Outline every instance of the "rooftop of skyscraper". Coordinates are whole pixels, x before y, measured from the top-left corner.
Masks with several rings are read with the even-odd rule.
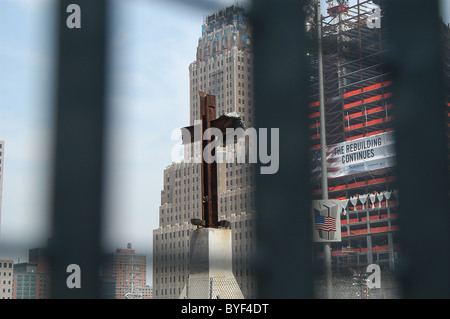
[[[233,16],[231,15],[242,13],[240,14],[245,14],[246,11],[244,7],[237,4],[238,5],[233,5],[221,10],[206,17],[206,19],[205,23],[210,23],[214,21],[222,19],[226,17]]]

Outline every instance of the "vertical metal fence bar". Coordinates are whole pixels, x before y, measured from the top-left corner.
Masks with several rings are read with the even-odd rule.
[[[104,133],[105,73],[106,16],[107,2],[103,0],[62,0],[57,2],[58,8],[57,12],[59,21],[57,27],[59,33],[57,51],[58,60],[57,76],[55,156],[53,190],[53,233],[49,245],[49,249],[52,272],[52,283],[51,292],[52,298],[95,298],[99,296],[98,277],[98,268],[100,261],[100,245],[102,186],[103,137]],[[66,281],[70,274],[65,271],[70,264],[77,264],[80,268],[81,288],[68,288]],[[81,28],[68,28],[66,20],[72,12],[65,11],[70,4],[77,4],[81,10]]]
[[[450,223],[449,191],[447,165],[447,138],[445,130],[443,64],[440,38],[438,1],[412,0],[387,1],[385,17],[389,31],[389,46],[391,50],[387,59],[393,72],[394,94],[394,110],[397,152],[397,169],[400,211],[400,227],[399,231],[401,247],[400,270],[402,290],[405,298],[450,298],[450,272],[446,269],[450,262],[450,233],[448,228]]]
[[[254,31],[254,69],[255,101],[258,106],[256,123],[261,137],[261,128],[279,128],[279,170],[274,174],[262,174],[257,169],[256,204],[257,217],[256,224],[257,244],[256,269],[258,281],[258,298],[309,298],[313,297],[312,286],[312,259],[310,209],[311,202],[310,191],[309,151],[306,78],[306,62],[305,23],[303,9],[304,1],[280,1],[258,0],[253,2],[252,15]],[[275,145],[269,142],[268,150],[274,155]]]

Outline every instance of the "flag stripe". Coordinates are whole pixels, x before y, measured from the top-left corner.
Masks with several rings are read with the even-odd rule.
[[[334,217],[328,216],[315,216],[315,229],[329,232],[332,231],[336,231],[336,220]]]

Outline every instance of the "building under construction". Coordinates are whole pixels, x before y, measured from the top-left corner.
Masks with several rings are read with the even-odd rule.
[[[322,36],[324,100],[326,131],[328,188],[329,199],[341,199],[341,226],[342,242],[332,244],[332,263],[333,271],[340,271],[362,269],[369,264],[376,263],[383,269],[394,270],[398,261],[399,244],[397,239],[398,219],[398,199],[395,187],[395,158],[392,92],[392,78],[384,58],[389,51],[386,42],[387,29],[383,25],[384,1],[369,1],[360,0],[351,2],[345,1],[327,1],[327,16],[322,17]],[[314,199],[320,199],[322,193],[320,181],[320,129],[318,59],[316,43],[317,35],[313,20],[308,27],[312,45],[308,57],[311,65],[309,110],[313,176]],[[444,57],[448,80],[449,76],[449,27],[442,23],[442,32],[445,45]],[[317,253],[320,262],[324,249],[318,246]],[[447,114],[450,118],[450,103],[447,103]],[[447,118],[447,130],[450,126]]]

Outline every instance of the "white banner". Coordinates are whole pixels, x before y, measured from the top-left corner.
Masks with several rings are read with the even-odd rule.
[[[395,165],[395,147],[394,132],[388,132],[353,140],[328,146],[327,151],[327,162],[328,178],[334,178],[371,171],[391,167]]]

